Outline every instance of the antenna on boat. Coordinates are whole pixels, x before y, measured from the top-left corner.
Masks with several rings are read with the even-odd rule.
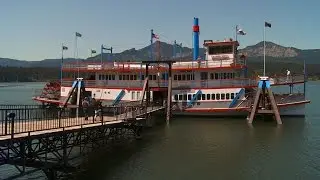
[[[110,58],[111,56],[110,61],[112,61],[112,56],[113,50],[112,46],[111,48],[107,48],[103,46],[103,43],[101,46],[101,66],[103,63],[103,50],[105,50],[110,51],[111,55]]]
[[[173,51],[173,57],[175,60],[176,56],[176,44],[177,46],[176,40],[174,40]]]
[[[151,29],[151,33],[150,46],[150,60],[153,61],[153,46],[152,48],[153,44],[153,38],[154,36],[153,29]]]

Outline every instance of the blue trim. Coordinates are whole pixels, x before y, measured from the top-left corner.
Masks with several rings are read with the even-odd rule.
[[[78,82],[77,80],[73,82],[72,87],[72,88],[76,87],[76,86]]]
[[[113,102],[112,105],[115,105],[119,103],[123,97],[125,93],[125,92],[126,91],[122,90],[121,91]]]
[[[239,92],[234,98],[232,102],[230,103],[229,108],[231,108],[235,106],[238,101],[240,97],[245,91],[245,90],[243,87]]]
[[[270,81],[268,80],[260,80],[258,84],[258,88],[262,88],[260,89],[265,88],[269,88],[267,89],[271,88]]]
[[[198,100],[197,98],[199,94],[202,94],[202,92],[203,91],[199,90],[198,91],[188,103],[187,105],[188,107],[192,105],[192,104]]]

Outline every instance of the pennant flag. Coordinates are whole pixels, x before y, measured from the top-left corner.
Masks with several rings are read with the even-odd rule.
[[[152,34],[152,38],[159,39],[159,36],[153,33]]]
[[[95,50],[91,50],[92,55],[93,54],[97,52]]]
[[[62,46],[62,50],[68,50],[68,47],[64,46]]]
[[[76,37],[82,37],[82,34],[81,34],[77,32],[76,33]]]
[[[271,23],[265,22],[265,27],[267,27],[271,28]]]

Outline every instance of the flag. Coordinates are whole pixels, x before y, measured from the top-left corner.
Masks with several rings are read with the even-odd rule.
[[[153,33],[152,34],[152,38],[159,39],[159,36]]]
[[[62,46],[62,50],[68,50],[68,47],[64,46]]]
[[[236,26],[237,34],[240,35],[246,35],[246,31],[245,33],[241,28],[239,30],[238,26]]]
[[[76,37],[82,37],[82,35],[80,33],[76,32]]]
[[[93,54],[97,52],[95,50],[91,50],[92,55]]]
[[[265,22],[265,27],[267,27],[271,28],[271,23]]]
[[[107,48],[105,48],[102,44],[101,49],[103,50],[107,50]]]

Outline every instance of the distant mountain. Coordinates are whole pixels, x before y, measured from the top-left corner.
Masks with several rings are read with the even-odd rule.
[[[303,50],[292,47],[286,47],[276,44],[272,42],[266,42],[266,54],[268,61],[274,61],[296,63],[300,64],[305,58],[308,64],[320,64],[320,49],[311,49]],[[110,59],[120,61],[134,61],[149,60],[150,54],[150,45],[138,50],[134,48],[126,50],[120,53],[116,53],[112,54],[106,53],[103,54],[103,61],[110,61]],[[4,58],[0,58],[0,66],[5,67],[60,67],[61,59],[47,59],[40,61],[31,61],[17,60]],[[248,57],[248,61],[258,61],[262,60],[263,54],[263,42],[260,42],[255,45],[249,46],[239,50],[240,53],[245,53]],[[158,49],[160,49],[160,53],[161,59],[174,59],[173,54],[173,45],[163,42],[153,44],[153,53],[155,59],[159,59],[158,53]],[[176,57],[186,59],[192,58],[192,49],[184,46],[181,50],[181,57],[180,54],[180,49],[176,48],[177,53]],[[101,62],[101,54],[99,54],[94,57],[86,59],[87,60],[82,59],[79,61],[88,61],[86,60]],[[200,48],[199,56],[203,56],[204,52],[204,48]],[[71,62],[76,59],[68,58],[63,60],[66,62]]]

